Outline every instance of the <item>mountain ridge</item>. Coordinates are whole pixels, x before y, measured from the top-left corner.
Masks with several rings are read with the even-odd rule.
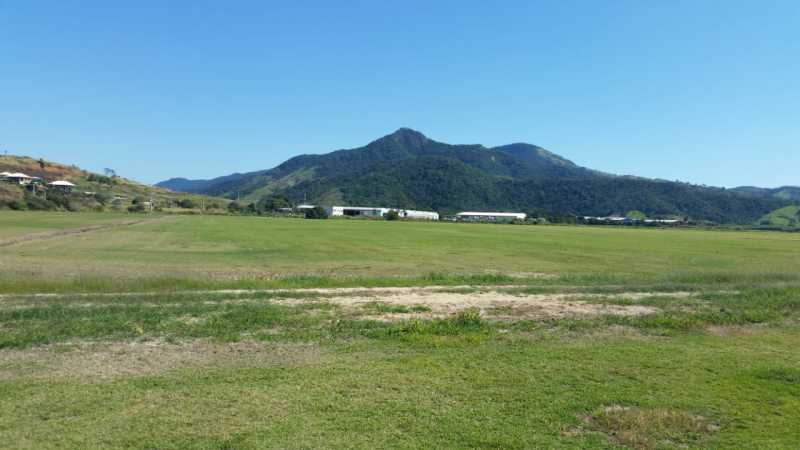
[[[174,179],[157,184],[167,188],[180,187],[200,190],[195,192],[255,202],[266,196],[280,194],[299,202],[364,204],[439,210],[446,212],[470,209],[515,210],[544,215],[598,215],[623,214],[630,210],[640,210],[654,217],[688,217],[692,219],[732,223],[749,223],[771,211],[795,201],[792,197],[769,196],[760,191],[755,193],[629,176],[617,176],[582,167],[555,153],[533,144],[515,143],[494,147],[477,144],[448,144],[434,140],[411,128],[401,128],[361,147],[337,150],[326,154],[298,155],[271,169],[229,175],[209,180]]]

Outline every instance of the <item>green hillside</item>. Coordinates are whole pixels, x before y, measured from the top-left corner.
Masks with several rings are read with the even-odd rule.
[[[117,176],[106,176],[93,173],[77,167],[49,161],[39,160],[26,156],[0,155],[0,172],[19,172],[32,176],[41,178],[41,184],[34,189],[0,181],[0,209],[66,210],[119,211],[126,211],[136,203],[152,202],[153,209],[168,210],[175,209],[186,210],[204,206],[209,209],[222,211],[230,201],[198,194],[176,193],[164,188],[150,186]],[[70,194],[65,195],[53,189],[47,189],[46,184],[57,180],[66,180],[76,185]],[[192,208],[180,208],[181,204]]]
[[[765,215],[758,221],[757,225],[761,227],[788,229],[800,229],[800,206],[795,205],[791,205],[776,210],[770,213]]]
[[[551,217],[577,215],[605,216],[638,210],[653,218],[680,216],[699,221],[750,224],[771,211],[789,204],[790,200],[774,196],[745,195],[730,190],[635,177],[614,176],[581,167],[562,157],[534,145],[520,143],[490,148],[479,145],[453,145],[435,141],[414,130],[401,129],[361,147],[319,155],[300,155],[272,169],[205,180],[172,179],[159,184],[164,187],[257,202],[266,195],[281,194],[296,202],[306,201],[324,204],[333,201],[354,205],[370,205],[436,210],[447,214],[461,210],[510,210]]]

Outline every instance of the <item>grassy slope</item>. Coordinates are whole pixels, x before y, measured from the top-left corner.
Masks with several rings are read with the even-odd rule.
[[[766,225],[772,227],[788,229],[789,228],[800,228],[800,206],[792,205],[774,211],[761,218],[758,222],[759,225]]]
[[[120,177],[116,178],[116,184],[110,185],[87,180],[91,173],[75,166],[70,166],[59,163],[47,161],[44,170],[40,166],[38,160],[29,157],[10,155],[0,155],[0,171],[21,172],[33,176],[42,177],[46,183],[57,180],[67,180],[76,184],[75,192],[99,192],[114,196],[123,196],[127,198],[128,203],[138,196],[152,198],[159,204],[169,204],[180,199],[189,198],[198,203],[204,200],[210,203],[216,203],[223,206],[229,201],[222,199],[192,194],[183,194],[175,193],[165,189],[146,185]]]

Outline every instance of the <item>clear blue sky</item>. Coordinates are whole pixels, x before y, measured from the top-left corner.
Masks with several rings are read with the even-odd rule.
[[[294,155],[360,146],[401,126],[413,127],[442,142],[494,145],[522,141],[540,145],[585,166],[605,171],[726,186],[749,184],[767,186],[800,185],[800,1],[695,0],[477,1],[305,1],[273,3],[265,1],[0,1],[0,150],[75,164],[94,170],[112,166],[122,175],[150,183],[174,176],[202,178],[271,167]]]

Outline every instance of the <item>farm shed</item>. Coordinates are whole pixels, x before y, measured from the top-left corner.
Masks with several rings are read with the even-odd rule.
[[[456,215],[458,220],[469,221],[477,221],[500,222],[518,220],[523,220],[528,216],[524,213],[493,212],[461,212]]]
[[[435,212],[402,209],[396,208],[374,207],[338,206],[332,206],[326,209],[330,216],[367,217],[373,217],[377,218],[384,217],[388,212],[393,210],[398,212],[399,217],[408,219],[427,220],[439,220],[439,214]]]
[[[436,212],[425,211],[411,210],[399,210],[400,217],[409,219],[422,220],[439,220],[439,214]]]
[[[382,217],[390,210],[389,208],[375,207],[338,206],[332,206],[326,209],[329,216],[336,217],[348,216],[351,217],[361,216],[366,217]]]

